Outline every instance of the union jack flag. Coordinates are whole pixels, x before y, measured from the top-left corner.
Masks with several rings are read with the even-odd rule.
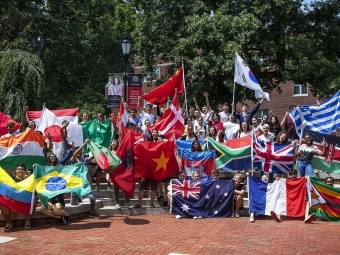
[[[282,173],[287,174],[291,171],[293,163],[294,155],[294,151],[295,147],[289,143],[289,145],[285,144],[279,144],[268,142],[259,141],[254,135],[253,137],[254,162],[261,162],[262,170],[266,172],[277,173]]]
[[[172,181],[172,195],[175,196],[181,194],[183,198],[188,199],[189,199],[190,196],[196,199],[199,199],[200,189],[200,187],[198,186],[201,182],[202,181],[197,181],[190,184],[190,180],[184,180],[183,182],[175,179],[173,180]]]

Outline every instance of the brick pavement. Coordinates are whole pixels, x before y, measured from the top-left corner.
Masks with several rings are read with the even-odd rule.
[[[0,245],[0,254],[66,254],[167,254],[171,253],[198,254],[324,254],[339,254],[340,249],[339,224],[325,221],[316,221],[311,224],[304,224],[302,219],[287,219],[283,216],[283,222],[279,223],[274,222],[270,217],[260,218],[254,223],[249,223],[249,217],[213,219],[175,219],[173,215],[141,215],[137,216],[104,216],[99,219],[88,219],[75,221],[69,226],[49,225],[41,225],[33,226],[31,230],[25,230],[21,227],[15,227],[9,233],[0,232],[0,236],[14,237],[18,239]]]

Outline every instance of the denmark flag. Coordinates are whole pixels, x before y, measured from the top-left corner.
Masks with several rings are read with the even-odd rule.
[[[170,106],[164,113],[157,123],[152,126],[151,129],[154,130],[158,130],[160,134],[164,136],[165,138],[169,138],[174,134],[176,139],[177,139],[183,134],[184,130],[184,119],[182,115],[182,111],[179,105],[177,96],[177,92],[176,92]]]

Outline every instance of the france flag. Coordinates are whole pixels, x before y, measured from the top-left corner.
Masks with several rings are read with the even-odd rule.
[[[276,180],[273,184],[269,184],[250,176],[248,181],[249,185],[249,206],[250,212],[255,213],[262,215],[270,215],[270,212],[273,211],[277,214],[293,217],[302,217],[305,213],[306,185],[306,178],[288,179],[283,178]]]

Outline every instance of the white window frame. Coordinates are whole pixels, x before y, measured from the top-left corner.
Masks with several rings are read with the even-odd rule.
[[[308,96],[308,86],[307,84],[303,85],[305,84],[297,84],[293,83],[293,96]],[[302,87],[305,86],[306,86],[306,93],[302,93]],[[295,94],[295,88],[298,87],[299,89],[299,93]]]
[[[262,121],[262,117],[265,113],[266,114],[269,116],[269,110],[267,109],[260,109],[262,110],[258,110],[255,115],[260,125]]]

